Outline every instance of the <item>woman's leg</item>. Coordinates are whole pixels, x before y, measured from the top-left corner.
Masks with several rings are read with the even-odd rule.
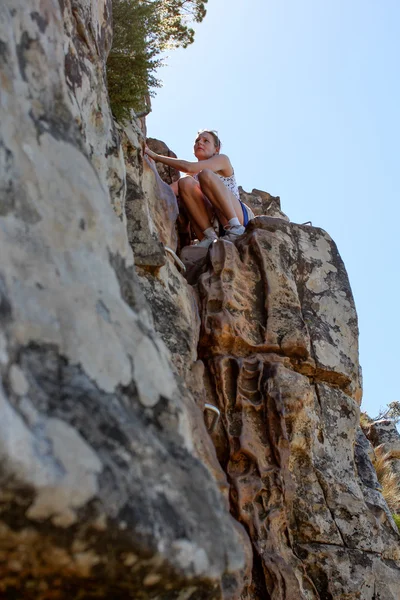
[[[207,197],[215,208],[222,225],[226,226],[231,218],[238,218],[241,225],[243,225],[243,211],[239,201],[230,190],[229,191],[216,173],[208,169],[205,169],[198,174],[201,190]]]
[[[212,227],[210,209],[206,204],[206,200],[198,182],[192,177],[188,176],[180,179],[178,183],[179,196],[187,211],[197,237],[201,240],[204,236],[204,231]]]

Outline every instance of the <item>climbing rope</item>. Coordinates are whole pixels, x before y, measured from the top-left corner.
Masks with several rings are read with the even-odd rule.
[[[165,251],[167,251],[173,258],[178,267],[184,272],[186,272],[186,268],[184,264],[172,249],[166,246],[164,246]]]

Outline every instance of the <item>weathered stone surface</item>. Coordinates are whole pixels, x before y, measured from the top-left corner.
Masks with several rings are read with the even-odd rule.
[[[105,65],[112,41],[111,0],[62,0],[62,16],[65,33],[64,41],[66,82],[69,88],[70,109],[74,121],[78,124],[85,150],[95,168],[104,189],[109,194],[114,210],[121,220],[125,219],[124,205],[126,188],[125,169],[124,160],[119,133],[110,111],[105,72]],[[43,25],[45,29],[46,16],[41,15]]]
[[[280,352],[291,358],[293,366],[305,373],[317,375],[321,379],[339,386],[359,400],[361,395],[359,380],[357,316],[346,272],[335,245],[329,236],[322,230],[287,223],[280,219],[258,217],[249,223],[246,233],[237,245],[221,240],[214,244],[210,253],[212,268],[199,279],[199,290],[204,300],[202,304],[202,342],[208,353],[217,354],[234,352],[244,356],[253,352]]]
[[[390,453],[392,458],[400,459],[400,435],[393,420],[385,419],[381,420],[375,421],[369,426],[368,436],[374,447],[381,446],[383,451],[386,453]]]
[[[349,600],[396,600],[399,596],[399,576],[392,562],[370,554],[356,550],[344,548],[337,548],[332,545],[302,545],[297,548],[297,552],[304,562],[305,568],[310,575],[315,586],[316,596],[310,595],[306,598]]]
[[[154,320],[155,328],[168,348],[171,354],[171,359],[181,377],[186,380],[191,377],[189,373],[193,363],[197,361],[197,351],[200,323],[196,294],[193,288],[187,284],[184,278],[174,265],[173,260],[169,255],[166,263],[155,275],[145,269],[138,269],[142,289],[150,305]]]
[[[156,165],[157,170],[162,180],[168,184],[171,184],[176,181],[180,178],[180,172],[172,167],[167,166],[160,162],[157,162]],[[159,140],[152,138],[147,138],[147,143],[150,149],[154,152],[161,155],[170,157],[177,158],[176,154],[169,149],[167,145],[163,142]]]
[[[256,216],[266,216],[284,219],[289,222],[289,218],[282,212],[281,207],[280,198],[272,196],[268,192],[264,192],[260,190],[253,189],[251,193],[245,192],[241,186],[239,186],[240,195],[242,202],[246,203],[253,211]]]
[[[209,249],[197,246],[198,245],[188,245],[183,247],[180,253],[180,257],[185,266],[185,277],[189,284],[196,284],[201,274],[205,272],[208,261],[208,253]]]
[[[400,561],[399,536],[381,498],[381,507],[375,502],[372,510],[360,484],[354,476],[355,468],[353,446],[358,413],[358,403],[342,392],[325,384],[311,385],[309,379],[291,369],[289,359],[270,354],[257,354],[244,358],[226,356],[210,359],[209,366],[217,389],[218,403],[223,415],[217,446],[221,463],[225,464],[231,485],[231,500],[233,512],[248,531],[259,559],[253,562],[253,582],[257,581],[258,593],[250,584],[242,598],[325,598],[320,573],[326,581],[330,578],[329,566],[319,553],[332,548],[328,558],[332,561],[341,548],[349,563],[357,556],[374,561],[377,573],[370,576],[374,582],[378,576],[380,555],[395,561]],[[332,598],[343,598],[350,589],[346,574],[342,572],[341,579]],[[392,573],[393,589],[400,591],[400,577]],[[353,567],[361,578],[366,571],[355,563]],[[303,562],[302,548],[308,545],[307,560]],[[349,548],[357,550],[358,554],[349,553]],[[319,567],[308,568],[315,561]]]
[[[158,268],[165,264],[166,260],[164,247],[166,246],[175,252],[177,248],[177,236],[175,223],[178,215],[178,207],[175,195],[169,185],[162,180],[156,168],[155,163],[147,158],[142,158],[140,146],[143,142],[140,130],[132,124],[124,127],[122,140],[126,161],[127,185],[126,208],[128,238],[134,253],[136,265]]]
[[[398,532],[384,507],[380,493],[375,495],[381,499],[379,504],[371,501],[371,496],[364,497],[364,490],[355,477],[356,465],[354,455],[354,447],[359,416],[358,406],[354,400],[340,391],[324,384],[315,384],[321,411],[322,436],[318,438],[319,443],[315,449],[315,464],[320,474],[320,482],[325,491],[327,504],[334,517],[346,547],[384,554],[389,558],[400,560],[400,550]]]
[[[358,438],[356,455],[354,450],[359,413],[360,388],[357,343],[357,317],[346,273],[333,241],[321,230],[259,216],[248,225],[245,236],[235,244],[220,240],[210,249],[208,270],[198,279],[202,320],[199,353],[209,372],[217,393],[216,403],[222,412],[221,426],[214,436],[219,459],[231,481],[231,504],[233,512],[248,530],[255,552],[252,579],[241,596],[243,600],[267,598],[360,598],[359,586],[348,580],[351,571],[358,582],[367,576],[373,591],[382,588],[382,598],[390,599],[400,593],[400,549],[398,532],[382,495],[368,455],[370,450],[365,439]],[[390,572],[388,585],[380,579],[387,568]],[[338,573],[335,583],[331,583],[332,572]]]
[[[181,599],[190,597],[224,598],[238,596],[248,554],[240,526],[232,521],[221,493],[223,476],[212,477],[212,469],[198,459],[196,436],[208,438],[201,414],[171,369],[170,353],[153,329],[151,312],[141,292],[125,228],[112,209],[109,194],[87,154],[85,139],[75,121],[70,91],[65,82],[63,21],[58,1],[8,0],[0,5],[1,94],[0,99],[0,179],[2,183],[0,219],[0,483],[0,596],[6,599],[139,598]],[[91,13],[86,29],[77,29],[78,35],[91,35],[93,12],[98,9],[102,20],[104,4],[94,2],[63,4],[65,22],[75,19],[74,8]],[[197,409],[195,433],[188,424]],[[88,41],[90,49],[95,44],[96,37]]]
[[[222,240],[214,244],[197,275],[202,272],[195,290],[186,283],[167,247],[176,250],[176,200],[168,185],[162,182],[153,164],[142,159],[143,133],[135,122],[123,128],[113,124],[104,87],[104,62],[110,45],[109,0],[49,1],[6,0],[0,7],[0,258],[0,597],[33,600],[88,598],[163,600],[296,600],[393,600],[400,597],[399,537],[369,461],[370,445],[357,429],[360,392],[357,319],[348,279],[334,243],[323,230],[289,223],[278,199],[258,190],[242,197],[259,214],[236,245]],[[203,410],[206,402],[220,407],[221,419],[211,438],[206,431]],[[126,189],[127,232],[122,220]],[[122,165],[120,139],[127,164]]]
[[[321,229],[304,226],[298,226],[293,229],[299,252],[298,271],[298,282],[303,314],[310,336],[313,357],[316,363],[317,374],[319,378],[338,385],[345,391],[350,394],[359,402],[361,401],[360,367],[358,361],[358,325],[354,301],[346,271],[335,244],[328,234]]]
[[[394,422],[389,419],[382,419],[371,423],[367,431],[367,435],[374,448],[381,454],[385,454],[394,472],[399,477],[399,487],[400,485],[400,435]]]
[[[178,214],[178,207],[176,197],[169,185],[162,181],[155,167],[155,163],[146,157],[144,163],[142,186],[145,196],[145,200],[148,206],[156,228],[158,236],[163,244],[175,251],[177,247],[177,237],[175,224]]]
[[[355,451],[355,458],[359,477],[364,485],[372,489],[377,490],[382,489],[378,481],[376,472],[371,462],[374,456],[374,450],[371,444],[360,427],[359,427],[356,434]]]

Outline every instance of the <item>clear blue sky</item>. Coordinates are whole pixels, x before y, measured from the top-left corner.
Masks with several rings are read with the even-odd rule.
[[[153,112],[148,119],[148,135],[165,141],[180,157],[190,159],[196,130],[204,127],[218,129],[224,149],[233,163],[239,184],[247,191],[258,188],[280,196],[283,209],[294,222],[310,221],[329,232],[337,244],[348,271],[358,311],[360,332],[360,356],[364,378],[363,408],[373,416],[391,400],[400,400],[398,346],[400,342],[399,279],[400,212],[399,208],[400,138],[400,0],[213,0],[209,0],[207,17],[197,28],[195,43],[187,49],[170,52],[167,66],[158,71],[164,85],[153,101]]]

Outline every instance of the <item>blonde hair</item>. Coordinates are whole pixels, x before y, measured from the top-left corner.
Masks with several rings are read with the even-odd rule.
[[[198,131],[197,135],[199,135],[203,133],[208,133],[213,137],[214,143],[218,151],[220,151],[222,144],[219,138],[218,133],[216,130],[203,129]]]

